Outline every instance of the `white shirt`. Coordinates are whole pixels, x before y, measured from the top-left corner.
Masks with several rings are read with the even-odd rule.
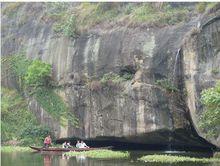
[[[81,147],[81,143],[77,143],[76,146],[76,148],[80,148]]]
[[[81,143],[81,147],[84,148],[88,147],[87,146],[85,143]]]

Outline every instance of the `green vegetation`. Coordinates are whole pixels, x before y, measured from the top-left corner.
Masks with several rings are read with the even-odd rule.
[[[197,4],[196,7],[197,12],[201,13],[205,12],[206,6],[206,2],[201,2]]]
[[[93,26],[102,22],[107,21],[115,21],[118,17],[120,14],[120,3],[112,3],[106,2],[104,3],[101,2],[97,3],[81,3],[81,4],[76,10],[77,21],[78,23],[79,29],[83,31],[84,30],[88,29]]]
[[[216,162],[220,162],[220,160],[216,158],[197,158],[189,157],[179,156],[163,155],[146,155],[148,156],[144,156],[139,159],[140,160],[146,162],[150,162],[167,163],[171,163],[188,162],[198,162],[205,163]]]
[[[32,112],[28,110],[27,103],[25,99],[15,90],[13,90],[7,89],[2,87],[1,92],[1,125],[1,134],[2,142],[7,144],[8,140],[9,141],[8,145],[12,139],[15,144],[23,145],[36,144],[40,145],[41,143],[42,145],[43,138],[49,133],[49,129],[45,126],[41,126],[38,124],[36,119]]]
[[[8,152],[6,153],[17,152],[31,152],[32,150],[28,147],[13,146],[2,146],[1,148],[1,152],[6,152],[4,153]]]
[[[11,2],[13,3],[8,3],[7,5],[2,11],[3,14],[6,15],[11,18],[15,16],[18,8],[22,6],[22,3],[16,2]]]
[[[167,79],[160,79],[162,80],[158,80],[156,81],[156,85],[157,85],[161,87],[167,91],[170,92],[178,92],[178,89],[171,83],[172,82]]]
[[[7,57],[2,59],[2,61],[4,68],[8,70],[7,72],[12,73],[17,79],[19,83],[19,89],[22,94],[24,93],[30,97],[30,96],[34,97],[45,111],[46,111],[56,119],[60,121],[63,126],[67,125],[68,120],[72,125],[77,127],[77,123],[78,123],[77,119],[70,111],[66,104],[59,95],[55,93],[56,87],[52,81],[51,76],[51,65],[50,65],[39,60],[29,60],[22,54],[18,54],[16,55]]]
[[[67,37],[73,38],[77,36],[77,29],[76,25],[77,25],[75,16],[71,11],[71,5],[70,3],[62,2],[54,2],[52,3],[48,3],[47,6],[47,11],[46,9],[45,17],[46,17],[54,22],[53,27],[53,31],[58,34],[61,34]]]
[[[196,11],[199,13],[203,13],[208,9],[212,8],[218,3],[216,2],[201,2],[197,3],[196,7]]]
[[[88,85],[90,90],[96,91],[101,90],[103,88],[107,88],[119,86],[120,84],[121,83],[125,81],[131,80],[133,78],[133,74],[126,72],[119,74],[121,75],[111,72],[104,74],[101,78],[97,79],[96,77],[96,80],[91,80]]]
[[[150,24],[159,25],[173,25],[180,22],[185,21],[187,18],[187,13],[190,11],[186,8],[179,7],[175,8],[171,7],[169,4],[165,3],[163,4],[161,8],[158,8],[153,5],[155,4],[150,3],[146,3],[142,5],[141,6],[134,9],[130,16],[132,21],[137,22],[145,22]]]
[[[51,70],[51,65],[45,63],[39,60],[34,60],[28,67],[28,69],[26,71],[24,79],[25,79],[25,83],[29,85],[30,86],[40,86],[47,85],[50,78]]]
[[[112,72],[110,72],[105,74],[104,74],[100,80],[103,85],[105,85],[110,82],[114,84],[120,83],[124,81],[130,80],[134,77],[132,76],[134,75],[130,74],[127,73],[121,76]]]
[[[70,113],[66,103],[61,99],[61,97],[56,94],[53,89],[51,89],[47,87],[48,88],[39,88],[35,91],[34,96],[40,105],[53,117],[61,122],[61,125],[66,126],[67,124],[67,119],[73,126],[77,127],[78,121],[78,119],[72,114],[74,113]]]
[[[185,7],[174,7],[168,3],[113,3],[107,2],[91,3],[87,2],[74,6],[62,2],[60,3],[50,3],[48,10],[45,14],[49,19],[54,20],[53,29],[55,33],[62,34],[68,37],[75,37],[81,32],[85,31],[98,24],[105,22],[117,22],[133,24],[145,23],[156,26],[160,26],[173,25],[184,21],[188,19],[189,8]]]
[[[22,131],[20,135],[20,139],[21,145],[42,145],[45,137],[49,134],[50,134],[53,139],[54,134],[53,136],[53,134],[50,130],[50,128],[46,126],[41,125],[33,126],[30,125],[26,126],[26,127],[22,129]]]
[[[72,38],[76,37],[77,33],[76,24],[76,20],[75,16],[72,15],[72,16],[68,18],[65,20],[64,20],[60,23],[55,23],[53,26],[53,28],[54,32],[62,34],[67,37],[72,37]]]
[[[137,23],[144,22],[157,25],[157,24],[170,25],[180,22],[185,20],[187,15],[188,10],[185,8],[180,8],[182,7],[175,8],[171,7],[168,3],[163,3],[160,8],[156,7],[155,4],[157,3],[138,3],[140,4],[134,3],[82,3],[79,8],[77,16],[83,20],[79,22],[81,26],[85,26],[90,27],[101,22],[106,21],[111,21],[126,20],[129,22],[133,23]]]
[[[207,136],[215,137],[218,136],[219,132],[220,120],[220,82],[218,82],[215,87],[206,89],[202,91],[201,95],[201,99],[202,103],[205,107],[205,111],[202,114],[200,120],[200,127],[205,131],[207,132]]]
[[[77,37],[80,33],[85,31],[96,25],[106,22],[111,22],[115,23],[137,25],[141,23],[146,23],[153,26],[159,26],[174,25],[185,21],[189,19],[189,11],[195,10],[194,14],[198,13],[202,13],[208,9],[216,5],[217,3],[200,2],[195,5],[194,9],[190,6],[178,5],[174,5],[169,2],[158,2],[128,3],[100,2],[96,3],[92,2],[84,2],[79,4],[73,5],[72,3],[64,2],[54,2],[50,3],[44,3],[45,10],[41,19],[47,22],[49,21],[53,23],[53,29],[55,33],[63,35],[68,37],[73,38]],[[3,9],[3,14],[8,16],[12,16],[16,15],[17,10],[25,3],[8,3]],[[26,19],[24,18],[20,20],[19,24],[23,25]]]
[[[218,68],[213,68],[215,69],[212,69],[211,73],[212,71],[212,74],[217,75],[220,71]]]
[[[12,56],[8,56],[1,58],[1,61],[3,72],[7,74],[7,76],[3,74],[3,77],[9,77],[13,78],[17,81],[19,88],[19,89],[21,93],[24,89],[24,86],[25,82],[24,78],[27,72],[28,68],[32,61],[26,58],[25,59],[24,53],[20,53]]]
[[[125,158],[129,158],[129,153],[127,152],[114,151],[110,150],[94,150],[90,151],[76,152],[69,152],[65,153],[66,155],[71,156],[79,156],[81,155],[86,156],[91,158],[104,159],[114,159]]]

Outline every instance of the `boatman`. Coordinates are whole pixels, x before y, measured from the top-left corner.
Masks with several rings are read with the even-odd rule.
[[[49,146],[50,144],[51,146],[52,141],[50,135],[48,135],[44,140],[44,147],[48,148]]]

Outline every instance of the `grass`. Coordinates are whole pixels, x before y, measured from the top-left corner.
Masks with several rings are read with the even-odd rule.
[[[64,7],[62,3],[58,3],[50,9],[50,11],[46,12],[46,16],[50,18],[55,21],[53,27],[54,32],[63,34],[68,37],[75,37],[79,34],[90,29],[92,27],[101,23],[114,22],[112,23],[120,22],[132,24],[146,23],[152,25],[158,26],[173,25],[187,20],[188,18],[189,9],[186,7],[173,7],[168,3],[164,3],[160,8],[156,7],[154,3],[111,3],[107,2],[97,3],[90,3],[82,3],[75,7],[69,7],[65,6]],[[75,19],[73,20],[67,19],[71,17]]]
[[[119,13],[119,8],[117,3],[110,3],[106,2],[108,3],[81,3],[81,4],[77,9],[76,16],[77,14],[78,21],[78,25],[80,30],[85,31],[83,30],[88,29],[91,27],[104,21],[115,21],[118,16],[120,12]]]
[[[30,152],[33,150],[28,147],[14,146],[1,146],[1,152],[8,152],[6,153],[15,152]]]
[[[146,155],[148,156],[144,156],[138,159],[141,161],[148,162],[168,163],[172,163],[187,162],[198,162],[205,163],[216,162],[220,162],[220,159],[214,158],[199,158],[189,157],[179,156],[163,155]]]
[[[81,155],[86,156],[91,158],[102,159],[111,159],[115,158],[113,159],[125,158],[129,158],[130,155],[129,154],[126,150],[126,152],[115,151],[109,150],[94,150],[90,151],[76,152],[69,152],[65,153],[66,155],[71,156],[79,156]]]

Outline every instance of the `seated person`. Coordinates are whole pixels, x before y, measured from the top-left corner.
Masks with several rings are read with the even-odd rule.
[[[81,146],[78,148],[88,148],[90,147],[86,145],[85,142],[81,141]]]
[[[70,142],[67,143],[67,148],[71,148],[72,146],[71,147]]]
[[[76,147],[76,148],[80,148],[81,146],[81,144],[79,140],[77,140]]]
[[[68,148],[67,142],[65,141],[62,145],[63,148]]]

